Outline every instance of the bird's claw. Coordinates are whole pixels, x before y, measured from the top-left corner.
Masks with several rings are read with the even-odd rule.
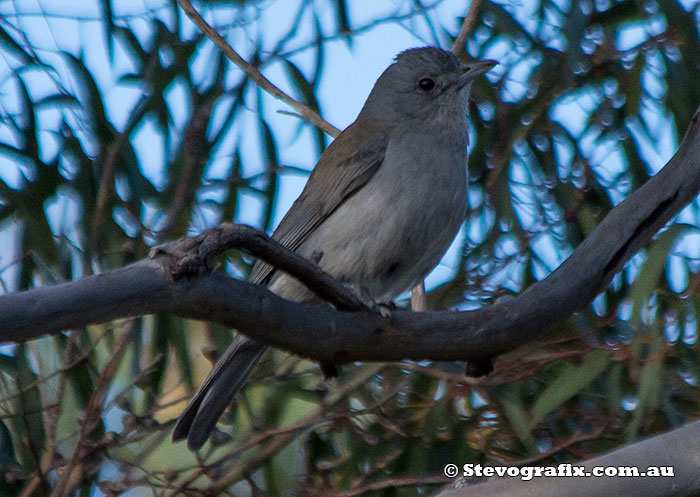
[[[397,307],[392,301],[384,302],[377,302],[364,287],[352,284],[348,284],[351,290],[366,309],[374,312],[378,312],[384,319],[389,320],[391,319],[391,314]]]
[[[392,311],[396,309],[396,305],[392,302],[388,302],[386,303],[380,303],[376,304],[376,309],[383,318],[388,321],[391,321]]]

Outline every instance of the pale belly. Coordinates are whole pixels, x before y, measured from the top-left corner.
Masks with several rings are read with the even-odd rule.
[[[407,181],[388,189],[380,171],[364,188],[347,200],[303,242],[297,251],[302,255],[317,262],[324,270],[339,280],[361,287],[378,302],[386,302],[418,283],[433,269],[449,246],[464,219],[466,204],[466,175],[462,164],[461,175],[448,181],[441,181],[418,188],[418,184],[425,185],[425,181]],[[271,290],[284,297],[301,301],[314,301],[312,294],[296,280],[278,273],[270,285]]]

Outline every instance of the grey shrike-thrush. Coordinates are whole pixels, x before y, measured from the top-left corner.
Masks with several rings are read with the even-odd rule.
[[[287,247],[316,262],[333,277],[362,289],[377,302],[387,302],[418,283],[435,267],[451,243],[465,217],[467,194],[468,98],[473,80],[491,69],[497,63],[489,60],[462,62],[453,54],[434,46],[403,51],[377,80],[357,119],[334,140],[321,156],[302,193],[271,236]],[[238,335],[219,360],[180,416],[173,433],[173,440],[187,439],[189,448],[196,451],[204,444],[224,411],[231,403],[252,369],[266,349],[265,345]],[[267,285],[272,292],[291,300],[311,304],[319,301],[303,284],[259,260],[251,271],[250,282]]]

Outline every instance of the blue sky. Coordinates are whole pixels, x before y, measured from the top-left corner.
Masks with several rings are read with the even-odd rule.
[[[98,1],[66,0],[19,0],[0,4],[0,13],[19,27],[43,59],[59,68],[52,77],[71,90],[75,85],[57,53],[59,49],[82,55],[106,96],[105,103],[110,120],[120,130],[144,89],[116,81],[133,67],[128,55],[117,41],[112,61],[107,54]],[[342,39],[326,43],[326,62],[318,96],[324,118],[341,129],[353,121],[375,81],[397,53],[410,47],[436,43],[448,49],[448,37],[425,20],[443,26],[454,35],[459,31],[458,17],[465,15],[468,3],[461,0],[444,0],[426,14],[407,21],[382,23],[354,37],[351,49]],[[600,177],[609,181],[625,170],[624,159],[615,140],[601,139],[601,129],[582,127],[607,90],[584,89],[561,99],[548,113],[551,120],[558,122],[580,141]],[[220,8],[203,13],[213,25],[236,25],[241,16],[252,16],[256,21],[223,32],[230,43],[244,58],[249,56],[259,33],[263,33],[264,49],[271,49],[294,21],[300,0],[267,2],[264,9],[239,12]],[[290,110],[287,105],[264,94],[264,112],[280,145],[280,163],[310,171],[317,159],[309,126],[299,128],[299,119],[280,113]],[[491,80],[507,78],[500,97],[508,102],[526,98],[528,76],[539,60],[516,42],[502,37],[487,46],[481,55],[502,62],[486,77]],[[211,180],[226,177],[235,145],[239,143],[244,154],[245,176],[251,176],[264,170],[255,113],[247,109],[210,160],[206,177]],[[168,174],[164,140],[153,123],[146,122],[132,136],[141,169],[156,187],[163,186]],[[650,105],[644,115],[658,132],[653,143],[640,141],[639,148],[652,173],[657,171],[669,158],[677,146],[677,135],[669,118]],[[163,0],[121,1],[113,1],[114,14],[133,29],[143,41],[153,36],[152,24],[143,16],[144,9],[171,25],[173,20]],[[405,2],[383,0],[371,2],[348,2],[353,27],[363,26],[378,18],[406,12]],[[54,231],[71,234],[70,224],[80,215],[80,208],[67,190],[45,205]],[[616,46],[631,49],[666,26],[653,18],[649,22],[626,26],[617,35]],[[571,250],[555,246],[555,240],[546,234],[535,239],[533,246],[547,265],[535,272],[542,278],[562,261]],[[289,173],[281,181],[275,219],[279,221],[303,187],[307,175]],[[181,129],[191,111],[185,85],[174,83],[166,92],[176,129]],[[8,113],[14,111],[12,93],[17,91],[10,74],[16,64],[6,56],[0,59],[0,103]],[[0,234],[0,278],[11,281],[12,262],[17,256],[13,247],[14,227],[6,226]],[[260,226],[262,200],[251,194],[242,194],[242,207],[235,221]],[[428,282],[429,287],[440,283],[454,271],[463,230]],[[54,91],[55,83],[41,71],[25,71],[22,76],[34,98]],[[520,193],[525,200],[533,193],[526,187],[532,180],[526,153],[513,161],[510,180],[525,185]],[[538,4],[535,0],[509,4],[514,16],[525,26],[534,29],[532,15]],[[21,165],[12,159],[0,156],[0,175],[12,185],[21,186]],[[196,56],[192,67],[203,82],[209,77],[208,62],[217,50],[209,43]],[[281,62],[274,62],[262,69],[266,77],[294,96]],[[657,74],[649,70],[645,82],[654,96],[661,97],[665,91],[662,67]],[[192,228],[193,233],[218,222],[217,213],[202,207]],[[302,19],[291,47],[302,47],[311,40],[312,30],[308,19]],[[39,123],[45,130],[54,129],[61,114],[56,110],[40,111]],[[549,18],[550,46],[565,50],[565,43],[556,28],[561,19]],[[313,67],[312,53],[301,51],[290,59],[304,71]],[[54,152],[57,144],[48,130],[39,135],[47,157]],[[609,192],[614,203],[621,201],[630,191],[622,181]],[[328,2],[315,3],[332,26],[334,13]],[[526,227],[536,221],[525,207],[518,210],[521,223]],[[190,39],[198,30],[185,18],[182,37]],[[222,191],[210,190],[199,195],[201,200],[222,198]],[[143,222],[157,226],[158,212],[151,211]],[[231,66],[228,76],[232,82],[240,80],[241,71]],[[568,150],[555,144],[558,155],[565,163]],[[224,98],[215,112],[223,116],[227,103]],[[10,139],[7,129],[0,125],[0,139]],[[630,120],[628,127],[633,135],[640,124]],[[253,92],[249,92],[249,109],[255,109]],[[123,185],[117,184],[117,192],[125,196]]]
[[[54,77],[70,90],[75,85],[56,51],[63,50],[82,56],[103,90],[108,116],[115,127],[122,129],[142,91],[133,85],[119,84],[117,78],[134,67],[119,43],[115,45],[114,60],[110,62],[104,38],[98,2],[47,0],[19,0],[11,4],[0,4],[0,14],[13,18],[42,58],[60,69]],[[419,17],[401,24],[385,23],[354,37],[352,49],[341,39],[326,44],[326,64],[318,95],[324,118],[341,129],[353,121],[376,79],[400,51],[415,46],[438,44],[449,48],[446,36],[439,40],[423,18]],[[299,119],[279,113],[290,110],[286,104],[265,95],[264,103],[268,119],[280,143],[281,162],[311,171],[317,159],[307,126],[298,136]],[[211,161],[207,174],[210,179],[222,178],[230,166],[233,147],[239,142],[245,155],[246,175],[253,175],[263,170],[257,128],[245,124],[256,122],[252,111],[246,111],[249,115],[239,121]],[[277,1],[245,29],[229,30],[227,40],[245,57],[249,54],[257,31],[263,32],[267,48],[271,48],[289,27],[299,2]],[[145,124],[132,137],[143,173],[157,186],[162,186],[168,173],[162,145],[164,139],[153,125]],[[147,0],[143,2],[114,2],[114,16],[137,16],[129,19],[129,24],[144,41],[152,36],[151,25],[139,16],[146,7],[166,22],[173,22],[160,7],[164,2]],[[361,26],[378,18],[407,11],[398,1],[349,2],[352,26]],[[426,15],[434,22],[438,19],[455,34],[459,31],[458,17],[465,14],[464,1],[444,0]],[[80,209],[66,192],[45,207],[57,233]],[[276,218],[278,222],[301,190],[306,180],[305,174],[286,174],[281,183]],[[173,84],[166,94],[176,126],[184,123],[190,111],[184,85]],[[33,98],[53,92],[55,84],[39,71],[22,73]],[[237,222],[260,225],[260,200],[252,195],[246,195]],[[0,60],[0,80],[4,81],[2,104],[8,112],[13,112],[11,94],[13,90],[10,76],[13,60]],[[272,63],[263,70],[264,75],[291,95],[295,93],[280,63]],[[10,158],[0,156],[0,175],[12,185],[19,187],[23,181],[17,164]],[[7,226],[0,235],[0,268],[11,261],[13,229]],[[209,44],[197,57],[193,65],[204,81],[207,77],[207,61],[216,49]],[[235,21],[231,10],[219,9],[205,14],[209,21],[220,25]],[[48,110],[39,116],[40,127],[53,129],[61,113]],[[292,46],[302,46],[312,39],[309,23],[303,23]],[[312,67],[313,61],[310,53],[300,52],[291,59],[303,70]],[[56,150],[52,134],[44,131],[40,137],[47,157]],[[196,27],[185,19],[182,36],[189,39],[196,31]],[[240,78],[241,72],[234,68],[229,72],[232,82]],[[327,15],[332,26],[333,10],[320,8],[322,15]],[[1,136],[8,140],[7,129],[0,129]],[[456,257],[453,250],[447,264]]]

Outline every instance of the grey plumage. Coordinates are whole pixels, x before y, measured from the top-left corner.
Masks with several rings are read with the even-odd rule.
[[[467,198],[467,109],[469,90],[472,80],[496,65],[491,61],[473,61],[462,65],[453,54],[434,47],[403,51],[378,79],[357,119],[335,139],[322,155],[303,191],[271,237],[317,263],[327,272],[342,281],[361,287],[378,302],[386,302],[420,282],[439,261],[453,239],[464,218]],[[173,434],[173,440],[187,438],[189,447],[194,450],[203,445],[223,412],[243,385],[250,371],[267,346],[238,336],[195,394],[178,421]],[[251,273],[251,282],[268,285],[271,291],[288,299],[308,303],[316,302],[314,295],[299,282],[259,261]]]

